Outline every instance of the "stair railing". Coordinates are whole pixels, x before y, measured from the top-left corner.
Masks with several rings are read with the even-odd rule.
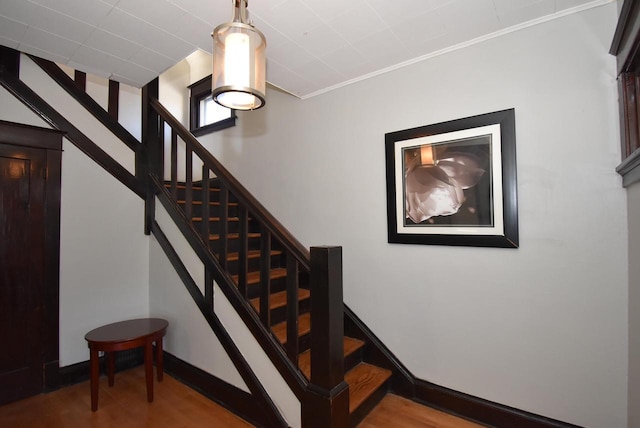
[[[309,251],[207,150],[158,100],[158,79],[143,87],[143,143],[145,147],[148,178],[148,189],[146,223],[150,231],[154,218],[154,203],[156,196],[174,219],[205,265],[207,274],[215,280],[302,404],[302,421],[305,428],[347,427],[349,408],[348,387],[344,380],[342,272],[341,247],[314,247]],[[286,259],[286,315],[287,327],[285,348],[271,335],[270,304],[270,251],[274,241],[283,249]],[[311,379],[307,380],[297,367],[300,350],[298,334],[298,292],[301,285],[309,287],[311,296]],[[260,300],[259,317],[248,301],[248,261],[249,217],[260,225]],[[231,198],[238,203],[239,239],[239,270],[235,280],[227,271],[228,240],[227,215]],[[216,253],[210,247],[209,208],[210,181],[214,178],[219,182],[220,226]],[[196,229],[191,222],[194,202],[194,164],[201,167],[202,227]],[[180,166],[184,167],[184,200],[182,209],[178,208],[178,171]],[[178,139],[185,145],[184,165],[178,164]],[[165,124],[170,128],[169,153],[165,154]],[[209,295],[212,310],[212,284],[206,280],[205,295]],[[165,184],[165,158],[170,165]],[[309,285],[300,283],[300,278],[309,278]]]
[[[44,70],[136,153],[136,176],[127,171],[44,102],[18,78],[18,67],[3,67],[4,62],[19,62],[19,52],[0,48],[0,84],[8,90],[54,127],[66,129],[68,138],[113,175],[145,199],[145,232],[150,234],[153,227],[156,194],[205,265],[205,288],[204,299],[213,312],[212,280],[216,281],[302,404],[303,428],[347,427],[348,421],[348,387],[344,380],[343,353],[343,317],[341,247],[313,247],[310,252],[293,237],[158,101],[158,78],[143,88],[143,132],[141,145],[117,123],[117,111],[111,108],[106,115],[82,90],[83,73],[76,73],[75,83],[51,62],[32,57]],[[195,230],[190,219],[193,203],[193,157],[197,157],[202,165],[202,185],[205,199],[203,219],[208,218],[209,179],[214,175],[221,185],[222,224],[227,225],[226,213],[231,195],[240,203],[240,270],[236,288],[233,280],[226,270],[227,234],[223,227],[220,233],[219,255],[215,255],[209,246],[209,231],[204,220],[201,230]],[[268,252],[272,241],[279,243],[286,253],[287,281],[287,301],[297,303],[287,305],[287,339],[285,349],[270,335],[269,305]],[[299,351],[297,295],[301,277],[308,278],[312,297],[311,323],[315,326],[311,331],[311,380],[307,380],[297,368]],[[249,216],[259,222],[261,241],[261,301],[259,318],[247,300],[247,241]],[[186,144],[185,169],[185,209],[177,209],[177,147],[178,137]],[[163,186],[164,132],[165,123],[171,128],[170,187]],[[117,85],[110,82],[109,105],[116,105]]]

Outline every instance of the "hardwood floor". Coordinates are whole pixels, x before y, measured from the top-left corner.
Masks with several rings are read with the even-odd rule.
[[[197,428],[201,427],[244,428],[253,426],[197,392],[189,388],[165,373],[163,383],[154,382],[154,403],[147,403],[143,365],[133,369],[117,373],[114,387],[108,388],[106,376],[100,378],[99,404],[97,412],[91,412],[90,393],[88,381],[47,394],[43,394],[0,407],[0,427],[23,428],[70,428],[83,427],[106,428]],[[482,426],[423,406],[389,393],[376,408],[359,424],[357,428],[476,428]]]
[[[163,382],[154,381],[154,403],[146,402],[146,391],[144,373],[144,366],[122,372],[116,373],[114,386],[109,389],[105,375],[100,378],[99,404],[97,412],[91,412],[89,381],[58,390],[52,393],[39,395],[0,407],[0,427],[23,428],[70,428],[83,427],[106,428],[182,428],[214,427],[243,428],[252,426],[214,402],[189,388],[165,373]]]
[[[359,428],[393,428],[397,427],[408,428],[479,428],[484,426],[451,415],[437,410],[426,407],[401,397],[391,394],[387,394],[374,410],[356,427]]]

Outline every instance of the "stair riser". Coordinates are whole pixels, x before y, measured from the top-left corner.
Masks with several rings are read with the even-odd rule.
[[[211,189],[209,193],[209,197],[211,202],[218,202],[220,199],[220,193],[218,189]],[[202,189],[194,188],[192,191],[192,196],[193,200],[201,200],[203,193]],[[177,198],[180,200],[184,200],[186,195],[186,189],[179,188],[177,192]]]
[[[349,419],[349,427],[354,428],[366,417],[384,397],[388,391],[388,380],[380,387],[359,406],[354,412],[350,414]]]
[[[277,308],[271,310],[271,324],[274,325],[284,321],[286,321],[287,310],[286,306]],[[310,299],[299,300],[298,308],[299,314],[305,313],[310,311]]]
[[[349,371],[363,361],[363,352],[364,346],[356,351],[349,355],[345,357],[344,362],[344,371],[345,373]]]
[[[209,217],[220,217],[221,211],[219,205],[215,204],[211,204],[209,208]],[[202,204],[192,204],[192,208],[191,217],[202,217]],[[239,209],[238,205],[228,205],[227,214],[228,212],[228,217],[239,217]],[[178,203],[185,213],[185,203],[183,202]]]
[[[209,221],[209,233],[214,234],[219,234],[222,226],[221,222],[217,221]],[[235,220],[227,221],[227,233],[239,233],[239,222]],[[202,226],[202,220],[192,220],[193,223],[198,231]]]
[[[192,189],[192,194],[193,200],[201,200],[203,192],[201,188],[202,184],[199,182],[195,182]],[[220,193],[219,188],[215,185],[211,184],[209,194],[210,201],[220,201]],[[186,190],[183,183],[179,183],[176,193],[178,200],[185,200]],[[229,201],[235,201],[234,195],[229,194]],[[170,183],[167,183],[167,190],[171,193]]]
[[[286,278],[280,278],[276,279],[272,279],[270,284],[271,292],[273,293],[285,290],[286,288]],[[251,299],[255,298],[260,297],[261,291],[261,285],[258,283],[254,284],[249,284],[247,288],[248,288],[248,298]]]
[[[227,239],[227,253],[240,252],[240,239]],[[218,254],[220,251],[222,243],[219,239],[214,240],[210,240],[209,246],[215,254]],[[258,250],[260,247],[260,242],[259,238],[253,238],[248,240],[248,250]]]
[[[310,349],[311,341],[311,335],[312,334],[308,333],[301,336],[299,336],[299,353],[301,353],[306,351]],[[283,344],[284,347],[287,344]]]
[[[238,274],[240,262],[237,260],[227,261],[227,269],[231,275],[236,275]],[[260,258],[257,257],[253,258],[248,258],[248,272],[260,270]],[[278,255],[279,256],[271,256],[271,268],[283,267],[282,256]]]

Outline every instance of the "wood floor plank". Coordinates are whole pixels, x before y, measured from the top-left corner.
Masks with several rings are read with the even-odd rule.
[[[117,373],[114,387],[108,387],[106,377],[100,377],[99,405],[97,412],[91,412],[89,381],[58,390],[48,394],[43,394],[5,405],[0,407],[0,427],[23,428],[65,428],[69,427],[122,428],[160,427],[167,428],[203,428],[207,427],[244,428],[253,426],[214,402],[176,380],[166,373],[162,382],[154,381],[154,403],[148,403],[146,399],[146,386],[144,374],[144,366]]]
[[[89,382],[85,382],[2,406],[0,406],[0,427],[23,428],[58,428],[81,427],[106,428],[142,428],[151,427],[174,428],[203,428],[207,427],[244,428],[253,426],[224,408],[166,374],[163,381],[154,383],[154,403],[146,402],[144,367],[140,367],[117,373],[114,387],[108,387],[106,377],[100,377],[99,407],[97,412],[91,412]],[[357,428],[478,428],[482,426],[388,393],[378,406],[359,424]]]
[[[449,414],[424,406],[407,399],[391,394],[387,394],[379,404],[365,418],[356,428],[387,428],[391,427],[414,428],[481,428],[483,426]]]

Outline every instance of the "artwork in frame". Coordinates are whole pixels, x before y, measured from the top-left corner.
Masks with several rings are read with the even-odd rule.
[[[519,246],[518,226],[515,127],[515,109],[509,109],[385,134],[388,234],[388,242],[395,243],[490,247],[515,248]]]

